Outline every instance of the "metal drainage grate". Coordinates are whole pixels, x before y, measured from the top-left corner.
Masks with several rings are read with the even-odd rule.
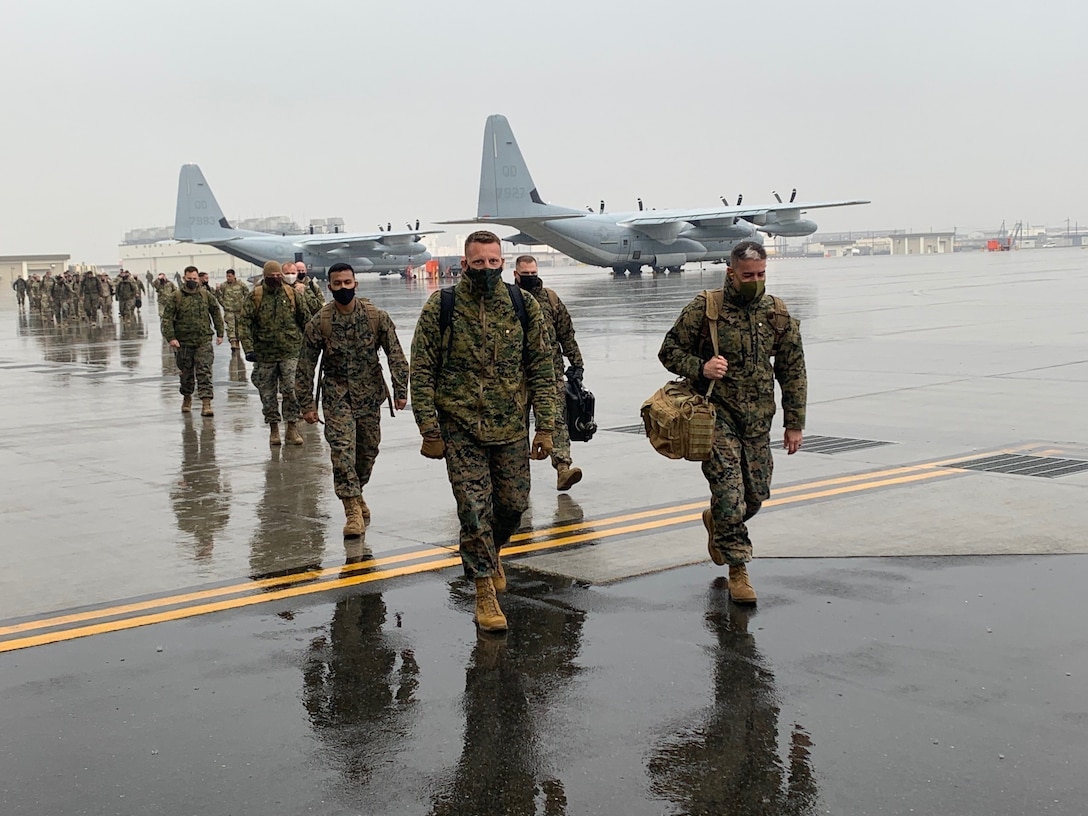
[[[1088,461],[1026,455],[999,454],[951,464],[944,466],[956,469],[964,469],[1047,478],[1056,478],[1077,473],[1088,471]]]
[[[815,435],[805,435],[801,452],[826,454],[831,455],[893,444],[885,441],[847,438]]]
[[[621,426],[602,429],[606,431],[639,435],[645,435],[644,425],[640,423],[640,424]]]

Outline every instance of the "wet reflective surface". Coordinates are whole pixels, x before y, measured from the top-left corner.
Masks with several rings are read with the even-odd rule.
[[[509,559],[510,590],[501,600],[513,628],[504,639],[477,637],[469,588],[450,564],[457,526],[445,473],[418,455],[418,436],[409,414],[383,418],[382,450],[366,495],[374,516],[365,540],[345,541],[321,428],[304,428],[305,446],[270,450],[247,364],[220,348],[215,356],[215,418],[182,415],[172,352],[161,344],[152,300],[139,322],[59,325],[0,308],[0,399],[11,422],[1,438],[0,649],[0,700],[0,813],[778,814],[845,813],[1080,814],[1088,791],[1082,587],[1088,575],[1088,473],[1052,480],[944,469],[939,463],[976,453],[1025,448],[1035,455],[1087,458],[1081,410],[1088,393],[1080,304],[1088,294],[1082,251],[987,256],[790,262],[771,265],[772,290],[802,319],[811,381],[810,432],[882,440],[889,445],[841,455],[777,456],[773,497],[753,523],[758,610],[731,607],[708,560],[698,509],[707,492],[698,468],[658,458],[641,437],[605,429],[638,423],[638,406],[667,376],[655,361],[662,334],[691,296],[721,283],[722,269],[620,279],[589,269],[540,270],[572,310],[602,431],[572,452],[587,476],[571,493],[558,493],[548,463],[534,463],[531,505]],[[405,347],[431,283],[363,277],[360,290],[392,313]]]

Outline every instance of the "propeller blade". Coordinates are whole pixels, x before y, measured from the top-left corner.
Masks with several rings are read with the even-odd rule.
[[[797,189],[793,187],[789,201],[792,203],[795,201],[797,193]]]
[[[741,206],[743,199],[743,194],[738,194],[737,205],[738,207]]]
[[[600,202],[600,213],[603,214],[605,209],[605,201],[602,199]]]
[[[774,196],[778,203],[782,203],[782,199],[776,191],[772,191],[772,195]]]
[[[643,201],[640,196],[637,200],[638,206],[639,211],[643,211],[644,208]]]

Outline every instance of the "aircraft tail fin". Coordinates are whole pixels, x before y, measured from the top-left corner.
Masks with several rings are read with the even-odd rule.
[[[180,241],[207,242],[230,237],[234,231],[219,206],[198,165],[194,164],[184,164],[180,170],[174,232],[174,239]]]
[[[563,207],[546,204],[540,196],[506,117],[501,115],[490,115],[486,122],[484,135],[477,217],[498,220],[505,218],[529,219],[582,212]]]

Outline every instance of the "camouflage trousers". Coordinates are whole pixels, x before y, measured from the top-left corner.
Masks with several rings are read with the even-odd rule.
[[[108,321],[112,321],[112,306],[113,300],[112,296],[99,296],[99,307],[102,313],[103,319]]]
[[[528,508],[530,483],[528,436],[506,445],[480,446],[470,435],[452,425],[441,429],[446,446],[446,466],[457,507],[460,530],[459,540],[461,560],[466,578],[493,576],[497,571],[497,554],[520,524],[522,513]]]
[[[360,496],[370,479],[381,442],[380,405],[370,410],[357,410],[342,402],[334,404],[322,399],[325,425],[324,436],[330,447],[335,493],[340,499]]]
[[[97,315],[99,303],[99,299],[97,295],[85,295],[83,298],[83,304],[84,316],[89,322],[93,322],[97,320]]]
[[[223,316],[226,336],[230,343],[231,348],[239,348],[238,320],[238,313],[230,310],[224,310]]]
[[[134,318],[136,300],[134,299],[125,299],[119,300],[119,314],[122,319],[130,319]]]
[[[714,525],[714,546],[732,566],[752,560],[752,545],[745,522],[754,516],[769,496],[773,465],[769,434],[748,438],[738,437],[733,429],[720,419],[716,422],[714,444],[710,459],[701,465],[711,491],[711,508]]]
[[[161,297],[157,297],[157,309],[159,318],[161,319],[163,315],[165,307],[165,300]]]
[[[198,346],[182,345],[176,350],[175,359],[177,367],[180,373],[180,394],[185,395],[192,395],[195,389],[198,398],[213,398],[212,371],[214,356],[212,341],[209,340]]]
[[[558,470],[561,466],[569,466],[572,462],[570,451],[570,440],[566,418],[566,392],[565,381],[560,379],[557,383],[556,407],[553,434],[553,450],[551,456],[551,462],[553,467]]]
[[[301,415],[295,392],[295,382],[297,366],[297,357],[270,363],[255,362],[250,380],[259,392],[265,423],[277,423],[281,421],[296,422]],[[282,417],[279,402],[282,394]]]

